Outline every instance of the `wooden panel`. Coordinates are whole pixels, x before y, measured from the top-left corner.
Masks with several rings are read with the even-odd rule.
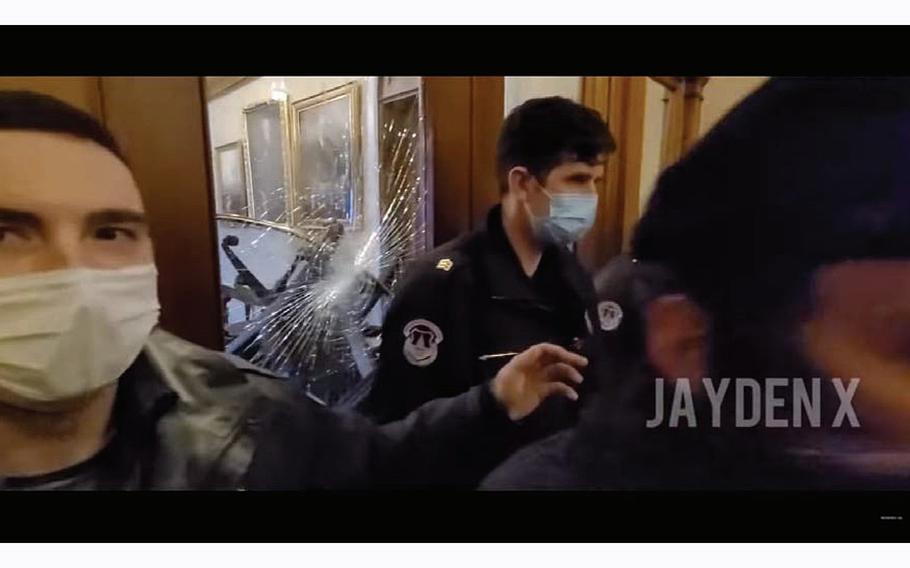
[[[609,105],[610,77],[606,76],[586,76],[582,78],[582,103],[587,106],[600,112],[602,116],[606,118]]]
[[[597,220],[591,232],[579,245],[579,256],[585,266],[594,270],[606,263],[613,256],[628,249],[631,236],[640,215],[641,165],[642,161],[647,77],[583,77],[583,103],[599,111],[607,119],[618,148],[608,160]],[[668,88],[661,147],[661,169],[675,162],[696,139],[699,120],[702,87],[707,82],[706,78],[651,77]]]
[[[675,91],[680,86],[682,81],[680,77],[660,76],[651,76],[650,78],[655,81],[672,91]]]
[[[199,77],[106,77],[102,79],[103,109],[107,124],[122,145],[144,197],[156,248],[156,260],[160,274],[159,283],[163,327],[193,342],[215,349],[222,349],[221,310],[212,197],[208,167],[202,85]]]
[[[591,271],[601,264],[601,260],[606,254],[602,251],[606,246],[605,240],[610,229],[608,227],[610,215],[611,200],[608,196],[608,190],[611,186],[611,176],[615,176],[615,155],[609,155],[606,162],[604,181],[598,187],[598,210],[594,225],[587,235],[578,244],[578,256],[582,264]],[[587,106],[599,112],[604,119],[608,121],[611,133],[619,146],[619,140],[617,136],[617,126],[609,121],[609,115],[611,88],[611,77],[604,77],[585,76],[582,80],[582,103]]]
[[[588,265],[591,269],[604,265],[608,260],[621,251],[623,234],[623,218],[625,197],[623,192],[624,186],[622,185],[625,147],[624,138],[625,131],[624,116],[625,103],[628,96],[627,77],[611,77],[609,92],[609,106],[605,115],[617,144],[617,151],[610,156],[606,172],[602,211],[604,220],[602,228],[597,241],[599,246],[595,250],[593,257],[588,259]]]
[[[101,118],[100,86],[100,78],[91,76],[0,76],[0,90],[28,90],[51,95],[80,109],[88,112],[97,118]]]
[[[598,216],[590,233],[580,242],[578,251],[580,260],[588,269],[593,271],[604,265],[614,256],[627,248],[629,239],[639,213],[639,194],[644,116],[646,77],[584,77],[583,82],[583,103],[599,112],[607,121],[617,146],[616,151],[607,158],[604,183],[598,188],[599,194]]]
[[[619,150],[619,159],[622,163],[621,185],[624,198],[624,210],[622,220],[622,251],[628,251],[631,237],[640,215],[641,165],[643,157],[646,93],[648,78],[643,76],[628,78],[628,94],[624,111],[624,123],[623,136]]]
[[[471,108],[472,90],[470,77],[424,77],[424,88],[427,120],[429,124],[428,135],[428,159],[432,168],[434,220],[434,241],[438,246],[470,229],[471,151]]]
[[[496,142],[504,117],[504,77],[499,76],[472,77],[471,102],[471,228],[482,226],[485,221],[488,210],[500,201],[500,190],[496,170]]]
[[[684,108],[684,113],[682,131],[682,148],[683,152],[687,151],[695,142],[699,136],[701,111],[702,103],[704,99],[703,90],[708,81],[708,77],[687,77],[685,83]]]
[[[680,88],[673,91],[667,91],[668,98],[666,103],[661,158],[661,170],[671,165],[679,159],[683,150],[683,129],[685,108],[684,103],[685,94],[684,89]]]

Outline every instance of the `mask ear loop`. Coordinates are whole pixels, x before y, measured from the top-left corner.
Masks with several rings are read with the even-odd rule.
[[[545,218],[548,217],[552,209],[552,195],[537,178],[537,176],[531,174],[534,180],[540,187],[543,194],[547,196],[548,200],[548,210],[546,215],[542,217],[538,217],[531,209],[527,199],[524,202],[524,207],[533,224],[540,221]]]
[[[547,217],[552,213],[552,208],[553,196],[539,180],[538,181],[535,175],[535,180],[541,188],[542,193],[547,196],[548,200],[548,208]]]

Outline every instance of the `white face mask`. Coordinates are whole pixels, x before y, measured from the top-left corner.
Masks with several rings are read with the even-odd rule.
[[[582,238],[592,227],[596,218],[598,198],[597,193],[572,193],[568,192],[553,194],[544,189],[543,193],[550,199],[550,210],[547,216],[539,217],[535,216],[528,206],[528,211],[532,220],[532,229],[539,242],[568,246]]]
[[[137,358],[158,319],[160,310],[157,297],[157,272],[153,264],[111,270],[69,269],[0,278],[0,390],[30,401],[57,401],[85,394],[116,381]]]

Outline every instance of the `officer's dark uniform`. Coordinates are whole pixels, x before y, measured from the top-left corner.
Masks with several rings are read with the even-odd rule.
[[[440,247],[414,265],[391,305],[383,326],[380,362],[373,390],[361,409],[381,422],[398,419],[428,400],[456,395],[490,379],[516,354],[537,343],[548,342],[576,350],[598,326],[592,281],[570,250],[553,245],[545,247],[539,266],[533,277],[527,277],[504,232],[500,206],[496,206],[488,214],[486,227]],[[571,425],[579,405],[562,397],[551,397],[530,419],[546,430]]]

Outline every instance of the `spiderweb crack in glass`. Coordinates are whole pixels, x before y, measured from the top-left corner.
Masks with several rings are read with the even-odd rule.
[[[297,257],[304,257],[297,268],[286,275],[286,288],[278,291],[269,305],[258,310],[242,328],[241,334],[247,333],[255,338],[246,345],[255,345],[255,349],[241,349],[237,354],[264,368],[302,384],[306,389],[325,388],[339,394],[351,385],[318,385],[322,382],[342,381],[341,376],[363,378],[365,364],[368,368],[375,357],[375,349],[369,349],[368,328],[381,323],[381,303],[375,300],[384,287],[393,292],[401,278],[403,265],[421,251],[419,244],[425,229],[420,211],[425,197],[419,167],[421,121],[416,119],[416,105],[410,116],[385,121],[380,132],[380,157],[378,169],[380,190],[379,221],[371,227],[338,235],[333,229],[308,231],[311,237],[300,247],[300,236],[285,235],[298,248]],[[246,259],[265,253],[263,244],[275,236],[276,229],[267,227],[237,250],[237,256]],[[303,213],[298,206],[291,217],[297,229],[325,226],[322,204]],[[288,223],[288,215],[283,215],[281,223]]]

